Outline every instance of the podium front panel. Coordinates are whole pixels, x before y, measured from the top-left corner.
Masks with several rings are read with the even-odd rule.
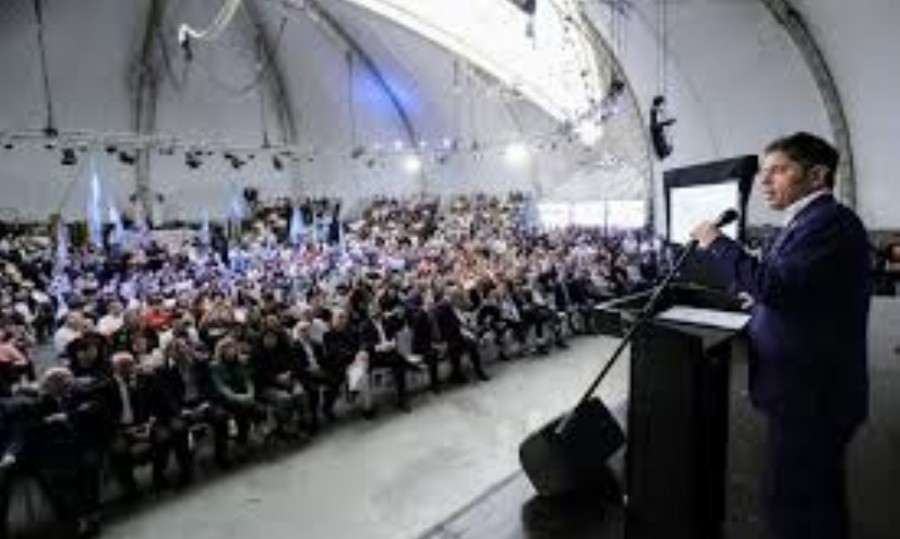
[[[631,539],[715,539],[721,537],[724,512],[724,477],[727,457],[728,399],[730,372],[728,339],[711,339],[708,330],[698,330],[651,321],[636,335],[631,348],[631,384],[628,415],[627,476],[628,505],[626,520],[626,538]]]

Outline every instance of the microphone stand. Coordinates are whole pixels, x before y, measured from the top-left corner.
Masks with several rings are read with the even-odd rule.
[[[590,398],[596,389],[616,362],[624,350],[630,343],[636,333],[654,316],[656,308],[662,296],[689,257],[697,249],[697,240],[691,240],[685,247],[684,251],[679,255],[670,271],[654,289],[650,297],[629,329],[625,334],[614,352],[601,371],[581,397],[575,407],[559,421],[553,432],[554,436],[562,436],[570,423],[579,410]]]

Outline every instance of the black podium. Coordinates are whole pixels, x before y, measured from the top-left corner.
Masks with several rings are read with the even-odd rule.
[[[725,506],[730,383],[732,347],[739,330],[653,318],[636,334],[631,346],[630,391],[627,422],[626,481],[627,501],[625,539],[717,539],[722,537]],[[701,287],[677,286],[663,303],[661,311],[675,305],[730,311],[737,307],[730,296]],[[642,296],[619,306],[627,323],[628,313],[642,306]]]

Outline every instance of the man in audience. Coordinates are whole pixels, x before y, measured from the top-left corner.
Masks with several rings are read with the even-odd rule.
[[[249,363],[258,400],[264,405],[271,406],[275,413],[276,425],[275,435],[284,439],[293,439],[297,433],[290,428],[302,419],[304,397],[303,390],[295,378],[296,369],[293,355],[294,351],[287,333],[276,319],[265,328],[252,346]]]
[[[373,419],[376,413],[369,386],[369,381],[367,376],[369,355],[362,345],[358,328],[351,324],[348,312],[341,307],[332,311],[333,320],[331,329],[325,334],[324,341],[325,351],[329,358],[328,363],[335,373],[342,373],[346,378],[350,398],[354,400],[361,395],[363,408],[362,415],[367,419]]]
[[[477,378],[482,381],[488,381],[489,377],[483,369],[477,340],[474,332],[469,323],[467,314],[465,313],[466,303],[465,293],[458,288],[450,286],[446,292],[446,297],[438,302],[435,308],[435,317],[442,340],[446,343],[448,356],[453,370],[450,380],[455,383],[464,383],[468,380],[462,370],[462,359],[464,355],[468,357]]]
[[[319,390],[324,391],[324,400],[321,404],[321,413],[327,421],[331,422],[335,421],[334,408],[344,377],[341,368],[332,365],[331,358],[326,355],[324,347],[312,338],[310,321],[300,320],[296,327],[296,375],[304,389],[307,396],[310,413],[310,425],[315,432],[318,426],[320,410]]]

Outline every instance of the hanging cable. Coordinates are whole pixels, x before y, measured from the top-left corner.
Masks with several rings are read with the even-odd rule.
[[[273,65],[280,49],[289,18],[285,16],[281,19],[270,54],[257,55],[261,60],[257,62],[258,66],[255,70],[250,81],[239,85],[226,81],[217,75],[202,61],[193,62],[207,79],[231,96],[240,97],[247,95],[258,87]],[[185,73],[180,76],[174,72],[174,67],[171,62],[171,55],[164,40],[159,40],[163,53],[163,60],[168,78],[173,81],[173,85],[178,91],[184,86],[187,76],[187,62],[185,62]]]
[[[51,91],[44,38],[43,14],[42,7],[42,0],[33,0],[33,3],[37,25],[37,35],[39,47],[39,54],[44,95],[47,114],[47,119],[44,133],[49,137],[55,137],[58,133],[55,126]]]
[[[183,44],[188,42],[189,38],[210,41],[217,39],[222,32],[227,28],[238,9],[242,4],[242,0],[227,0],[208,27],[202,30],[198,30],[185,23],[181,24],[178,29],[178,41]]]
[[[262,131],[263,145],[263,149],[268,149],[270,146],[265,109],[265,88],[260,85],[258,89],[260,112],[260,119]],[[261,55],[262,47],[262,39],[260,35],[260,44],[259,49]]]
[[[667,95],[668,85],[668,51],[669,47],[668,24],[668,4],[667,0],[657,0],[657,9],[658,31],[659,37],[658,41],[657,64],[657,95],[663,96]]]
[[[347,67],[347,89],[348,111],[350,126],[351,149],[353,157],[358,157],[357,153],[358,149],[357,130],[357,126],[355,108],[355,99],[354,84],[355,68],[354,55],[351,50],[347,50],[345,56]]]

